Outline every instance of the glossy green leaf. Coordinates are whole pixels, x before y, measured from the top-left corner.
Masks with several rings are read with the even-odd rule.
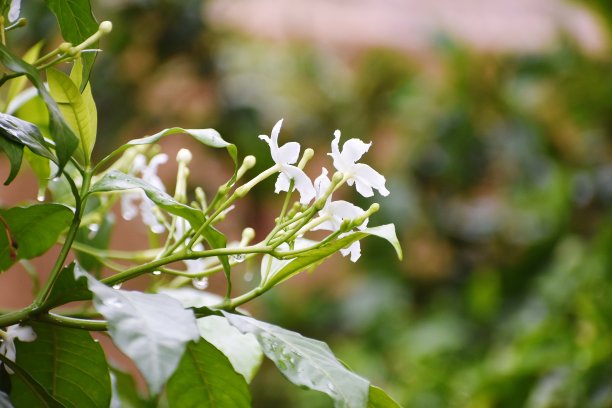
[[[98,119],[97,108],[93,96],[91,88],[91,84],[87,82],[81,93],[83,101],[89,113],[90,126],[94,134],[94,143],[96,138],[97,132]],[[82,56],[76,60],[70,74],[70,78],[75,85],[82,83],[83,65],[83,59]]]
[[[70,224],[73,214],[69,208],[59,204],[38,204],[24,207],[15,207],[7,209],[0,209],[0,214],[7,223],[17,247],[17,259],[30,259],[45,253],[57,240],[59,236]],[[15,260],[11,258],[5,235],[0,233],[0,270],[6,270]]]
[[[78,137],[80,142],[77,151],[77,157],[83,163],[89,164],[91,153],[95,144],[96,136],[96,130],[94,126],[97,122],[91,116],[92,110],[88,105],[92,100],[86,103],[77,86],[73,82],[70,77],[60,71],[50,67],[47,72],[47,78],[51,95],[56,101],[66,121]],[[87,93],[91,98],[91,90]]]
[[[10,81],[9,83],[7,95],[6,100],[8,104],[23,90],[27,83],[27,79],[25,76],[21,76]],[[23,60],[28,63],[31,64],[38,59],[43,43],[42,41],[39,41],[26,52],[23,57]]]
[[[236,371],[242,375],[249,384],[257,372],[263,360],[263,354],[259,344],[252,334],[242,334],[224,318],[219,316],[208,316],[197,320],[198,327],[202,338],[212,344],[226,356]]]
[[[349,370],[337,360],[327,345],[320,341],[304,337],[299,334],[249,317],[232,314],[224,313],[228,321],[242,332],[254,334],[260,344],[265,355],[272,360],[285,377],[296,385],[323,392],[333,399],[336,407],[363,408],[367,406],[368,398],[369,382]]]
[[[66,408],[57,400],[23,368],[5,357],[4,355],[0,354],[0,363],[4,364],[14,372],[13,383],[22,383],[29,397],[33,399],[37,404],[33,406],[44,408]],[[11,394],[15,396],[16,392],[14,390]],[[20,406],[16,405],[14,406],[18,407]]]
[[[4,183],[6,185],[10,184],[17,175],[21,166],[23,155],[23,145],[8,139],[0,137],[0,151],[3,151],[9,160],[10,166],[10,170],[9,174]]]
[[[368,408],[400,408],[402,407],[381,389],[375,386],[370,385],[369,390],[368,404]]]
[[[248,387],[244,378],[233,369],[229,361],[216,347],[204,340],[189,344],[176,372],[169,380],[166,389],[170,408],[196,407],[201,408],[243,408],[251,407],[251,399]]]
[[[43,157],[56,161],[58,161],[46,145],[43,137],[38,128],[34,125],[28,122],[13,116],[1,113],[0,114],[0,137],[29,147],[31,151]]]
[[[186,129],[178,127],[173,127],[161,131],[156,134],[137,139],[134,139],[127,142],[127,146],[145,145],[155,143],[164,137],[175,134],[184,133],[192,137],[201,143],[207,146],[217,148],[226,148],[235,164],[237,164],[237,150],[235,145],[230,143],[226,142],[216,130],[211,128],[205,129]]]
[[[103,350],[97,342],[92,339],[90,334],[86,331],[39,323],[29,323],[36,333],[37,339],[33,342],[17,343],[17,356],[16,363],[26,371],[57,400],[65,407],[83,408],[90,407],[94,408],[109,406],[111,393],[109,370]],[[16,408],[29,408],[39,406],[34,396],[29,392],[26,384],[21,381],[13,381],[11,397]]]
[[[79,268],[78,264],[73,262],[61,270],[57,279],[52,289],[45,302],[45,303],[48,308],[52,308],[69,302],[75,301],[92,300],[92,295],[88,288],[87,279],[82,276],[77,279],[74,272],[75,268]]]
[[[8,69],[16,73],[26,75],[36,88],[39,94],[44,101],[48,111],[49,117],[50,134],[55,143],[55,149],[60,172],[70,159],[72,154],[78,145],[78,140],[68,125],[64,121],[59,108],[47,90],[36,68],[25,62],[11,53],[6,46],[0,44],[0,62]],[[34,152],[38,153],[36,150],[32,149]]]
[[[98,24],[92,12],[90,4],[90,0],[45,0],[46,4],[56,16],[63,38],[74,45],[78,45],[95,33],[98,29]],[[91,70],[96,58],[97,52],[84,53],[82,57],[83,61],[81,78],[82,78],[79,89],[83,90],[88,82]],[[91,45],[92,50],[98,47],[97,42]]]
[[[161,208],[170,213],[186,219],[196,229],[204,223],[205,217],[199,209],[193,208],[177,201],[173,197],[149,184],[142,180],[118,171],[114,170],[105,174],[103,178],[93,185],[90,190],[92,193],[120,191],[134,189],[140,189],[154,202]],[[219,231],[210,225],[203,232],[203,236],[212,248],[222,248],[226,246],[226,237]],[[229,274],[230,266],[228,256],[220,256],[219,258],[227,274]]]
[[[152,401],[148,401],[141,396],[139,392],[138,387],[132,375],[115,368],[111,366],[111,377],[112,391],[113,393],[110,408],[154,408],[157,406]]]
[[[76,277],[86,275],[89,288],[94,294],[94,306],[108,321],[109,332],[116,346],[133,360],[143,375],[152,394],[158,394],[162,387],[175,370],[189,341],[200,338],[194,314],[191,310],[185,310],[177,300],[164,295],[112,289],[87,274],[76,270]]]
[[[276,285],[304,270],[315,266],[341,249],[349,246],[354,242],[371,235],[377,236],[385,239],[392,244],[399,258],[402,259],[402,251],[395,232],[395,226],[391,224],[369,228],[362,231],[355,232],[320,247],[307,252],[291,260],[271,260],[272,268],[266,267],[267,262],[270,262],[270,255],[263,256],[261,272],[262,277],[260,286],[268,288]]]

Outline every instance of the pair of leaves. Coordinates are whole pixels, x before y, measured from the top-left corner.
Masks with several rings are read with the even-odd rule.
[[[55,155],[51,155],[50,159],[57,162],[59,167],[60,172],[73,154],[78,145],[78,140],[71,129],[65,121],[59,108],[55,101],[47,90],[43,81],[36,68],[11,53],[6,46],[0,44],[0,62],[7,68],[17,74],[25,75],[35,87],[47,107],[49,118],[50,135],[55,143]],[[43,155],[40,151],[32,150],[38,154]],[[0,122],[0,126],[4,128],[4,124]],[[10,127],[5,131],[10,133]],[[6,137],[3,132],[0,136]],[[21,139],[20,143],[25,144]]]
[[[17,375],[13,376],[11,398],[15,408],[27,408],[40,406],[53,407],[100,407],[109,405],[111,396],[109,371],[104,354],[99,344],[92,339],[89,333],[85,331],[38,323],[29,323],[38,337],[34,342],[25,343],[17,342],[17,365],[20,371],[15,370]],[[28,375],[19,374],[24,372]]]
[[[402,260],[402,252],[393,223],[380,226],[374,227],[352,233],[348,235],[333,241],[316,249],[311,250],[291,260],[281,260],[271,259],[270,255],[264,256],[262,260],[261,277],[261,282],[260,286],[264,288],[270,288],[305,270],[317,265],[341,249],[349,246],[354,242],[371,235],[377,236],[386,240],[391,243],[396,251],[398,258]],[[269,263],[272,267],[267,267]]]
[[[7,226],[0,226],[0,271],[6,270],[18,259],[30,259],[43,254],[56,242],[59,236],[69,225],[74,214],[68,207],[58,204],[37,204],[25,207],[15,207],[7,209],[0,209],[0,214]],[[13,248],[16,248],[16,257],[12,255],[9,240],[13,242]]]

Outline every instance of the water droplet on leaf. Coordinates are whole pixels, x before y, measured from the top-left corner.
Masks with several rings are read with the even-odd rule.
[[[208,286],[208,278],[206,277],[202,277],[204,278],[195,278],[192,280],[192,284],[194,287],[195,288],[199,290],[203,290],[207,288]]]
[[[231,256],[231,259],[236,262],[239,263],[243,262],[246,258],[245,254],[236,254]]]
[[[157,276],[161,275],[161,271],[153,271],[152,274],[156,276]]]

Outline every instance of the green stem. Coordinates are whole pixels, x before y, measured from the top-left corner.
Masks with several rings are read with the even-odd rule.
[[[56,325],[66,327],[81,329],[89,331],[108,331],[108,325],[106,321],[102,320],[83,319],[65,316],[53,313],[49,313],[38,316],[37,320]]]
[[[258,297],[269,290],[269,288],[256,287],[252,290],[244,294],[230,300],[211,307],[211,309],[218,309],[233,310],[245,303],[246,303]]]
[[[77,242],[73,242],[72,247],[76,250],[100,258],[110,258],[123,260],[142,261],[146,261],[154,259],[161,249],[152,249],[137,251],[104,250],[96,248]]]

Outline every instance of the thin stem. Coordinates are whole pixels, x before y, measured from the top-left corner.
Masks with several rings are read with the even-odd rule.
[[[142,261],[146,261],[154,259],[160,251],[159,248],[137,251],[106,250],[95,248],[79,242],[73,242],[72,247],[76,250],[100,258],[110,258],[123,260]]]
[[[108,331],[108,325],[105,320],[100,320],[84,319],[65,316],[53,313],[49,313],[38,316],[37,319],[38,320],[60,326],[81,329],[89,331]]]

